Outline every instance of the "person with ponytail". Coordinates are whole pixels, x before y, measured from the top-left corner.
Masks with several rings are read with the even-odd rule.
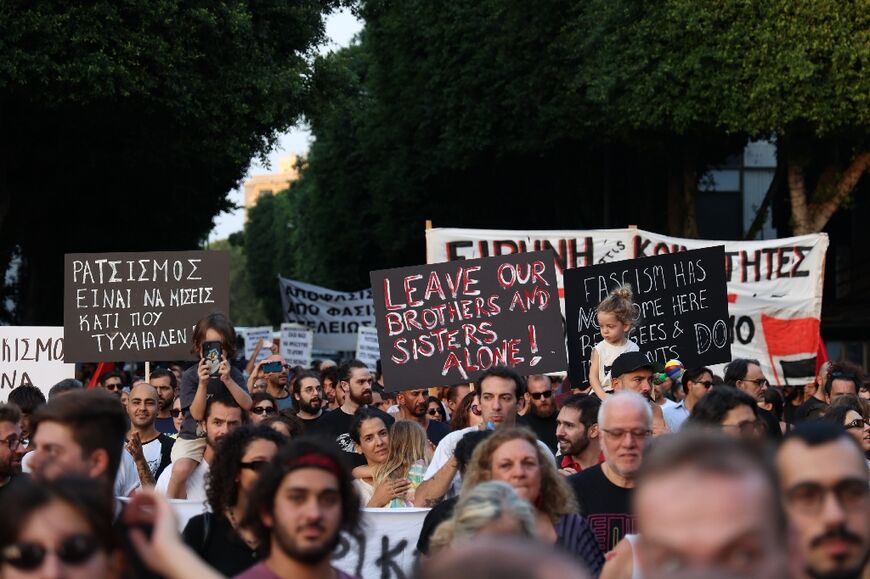
[[[589,369],[589,381],[596,395],[602,400],[612,388],[611,381],[610,368],[617,357],[626,352],[639,351],[638,345],[627,337],[631,330],[638,321],[633,301],[633,293],[630,285],[623,285],[616,288],[601,302],[596,310],[596,320],[603,339],[593,347]]]

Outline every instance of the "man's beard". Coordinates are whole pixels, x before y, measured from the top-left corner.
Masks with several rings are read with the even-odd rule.
[[[322,406],[322,400],[318,398],[316,399],[319,403],[316,408],[313,404],[314,398],[306,402],[303,398],[298,399],[299,410],[309,414],[317,414],[321,410]]]
[[[531,411],[536,417],[541,418],[548,418],[552,416],[555,412],[555,405],[549,404],[545,410],[533,404],[531,406]]]
[[[352,390],[348,393],[352,402],[360,406],[365,405],[371,405],[373,398],[373,393],[369,388],[360,393],[359,397],[355,396]]]
[[[574,443],[571,444],[571,446],[565,454],[569,456],[576,456],[580,454],[585,451],[588,447],[590,443],[589,437],[584,434],[584,436]]]
[[[161,399],[160,402],[160,411],[170,411],[174,402],[174,398],[169,398],[171,399]]]
[[[334,536],[328,539],[320,546],[307,551],[303,551],[298,548],[294,539],[289,536],[289,535],[281,525],[275,524],[272,531],[278,545],[285,555],[294,560],[310,565],[317,564],[330,557],[340,541],[340,533],[337,529]]]
[[[0,478],[4,478],[12,476],[16,473],[16,469],[12,466],[13,462],[13,458],[11,454],[7,460],[0,462]]]

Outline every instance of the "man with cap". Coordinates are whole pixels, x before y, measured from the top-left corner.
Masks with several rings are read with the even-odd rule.
[[[653,420],[652,428],[654,437],[670,431],[665,421],[662,408],[654,403],[651,396],[652,392],[653,363],[648,360],[644,354],[638,351],[625,352],[616,358],[611,368],[611,378],[614,392],[623,391],[631,391],[639,394],[651,404]]]

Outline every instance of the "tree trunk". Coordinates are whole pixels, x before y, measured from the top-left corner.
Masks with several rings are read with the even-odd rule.
[[[685,214],[682,236],[688,238],[699,238],[699,232],[697,218],[696,205],[698,177],[695,161],[692,155],[688,152],[684,152],[683,159],[683,169],[682,173],[683,179],[682,187],[683,191],[683,203]]]
[[[667,226],[668,234],[672,236],[682,236],[683,232],[683,222],[681,218],[682,214],[681,183],[681,172],[679,168],[679,164],[672,156],[669,162],[667,200]]]
[[[810,223],[809,210],[806,199],[806,192],[803,168],[794,161],[789,161],[787,167],[788,184],[792,210],[793,232],[796,235],[803,235],[812,232]]]
[[[757,211],[752,223],[744,236],[744,240],[754,240],[762,228],[766,219],[770,205],[780,189],[783,181],[785,171],[781,160],[781,156],[777,153],[777,163],[773,179],[772,179],[764,198],[760,206]]]
[[[795,235],[803,235],[822,231],[830,219],[848,197],[870,165],[870,151],[866,151],[857,155],[848,166],[836,185],[834,195],[827,199],[807,204],[806,185],[802,167],[794,161],[788,161],[788,180],[790,197],[792,209],[793,231]]]

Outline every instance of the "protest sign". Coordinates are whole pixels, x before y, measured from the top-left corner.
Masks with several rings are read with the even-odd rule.
[[[413,576],[413,568],[416,558],[416,544],[428,509],[410,508],[380,509],[364,508],[362,512],[362,531],[351,535],[344,533],[333,555],[333,565],[351,576],[367,579],[404,579]]]
[[[56,383],[75,376],[75,365],[64,361],[64,340],[62,327],[18,326],[0,326],[0,402],[6,402],[9,392],[14,388],[25,385],[35,386],[40,389],[47,398],[49,390]]]
[[[370,370],[374,371],[380,358],[379,344],[378,339],[377,328],[364,326],[359,328],[356,352],[356,359],[362,361]]]
[[[314,331],[314,348],[321,351],[355,351],[359,326],[374,326],[374,313],[371,289],[366,289],[353,292],[341,292],[314,285],[279,277],[279,284],[285,319],[287,322],[299,324],[309,327]]]
[[[629,336],[649,360],[664,363],[671,359],[678,359],[688,368],[731,361],[731,355],[724,263],[724,248],[719,246],[567,270],[564,275],[565,304],[570,378],[577,384],[588,379],[588,369],[594,345],[602,340],[596,316],[596,307],[613,290],[623,285],[630,285],[634,295],[635,315],[638,321],[632,328]]]
[[[725,245],[724,267],[729,299],[729,335],[733,357],[760,359],[764,374],[775,384],[803,384],[814,379],[819,336],[824,265],[828,241],[827,234],[813,234],[790,238],[756,241],[720,241],[669,237],[634,228],[602,230],[528,231],[435,228],[426,230],[428,263],[436,263],[552,248],[556,256],[557,278],[562,288],[562,274],[568,269],[720,245]]]
[[[454,384],[473,380],[491,366],[502,365],[511,367],[521,374],[541,373],[566,369],[566,356],[552,252],[536,252],[468,261],[460,265],[449,263],[375,271],[371,273],[384,384],[388,391]]]
[[[244,337],[245,343],[245,360],[251,360],[257,345],[262,338],[263,345],[257,355],[255,363],[267,358],[272,353],[270,348],[273,342],[273,332],[271,326],[263,326],[259,327],[254,327],[236,328],[236,332]]]
[[[216,310],[229,315],[229,253],[217,251],[186,251],[182,252],[73,254],[65,255],[64,320],[65,353],[67,361],[82,362],[170,360],[188,360],[196,357],[190,350],[193,329],[198,320]]]
[[[314,335],[311,329],[297,324],[288,324],[286,323],[281,325],[280,341],[280,352],[286,363],[292,366],[300,366],[307,369],[311,364],[313,343]]]

